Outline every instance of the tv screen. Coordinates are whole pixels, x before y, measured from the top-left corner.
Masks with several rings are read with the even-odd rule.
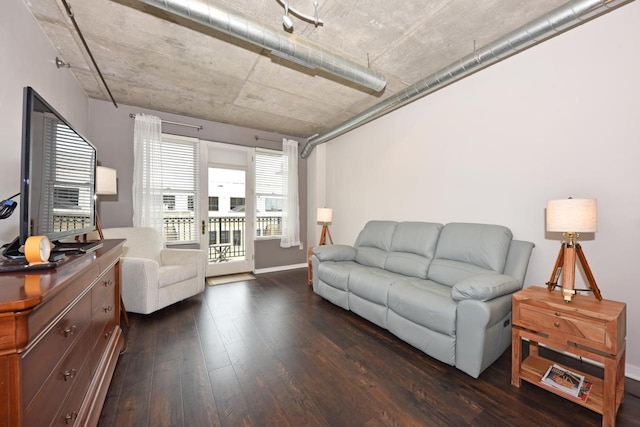
[[[30,87],[25,87],[24,94],[21,187],[20,245],[23,245],[28,237],[34,235],[46,235],[51,241],[87,233],[95,229],[95,186],[96,152],[95,147],[79,133],[34,90]]]

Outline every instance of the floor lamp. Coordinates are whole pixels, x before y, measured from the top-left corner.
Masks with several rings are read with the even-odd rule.
[[[117,173],[115,169],[101,166],[96,166],[96,196],[111,195],[117,195]],[[104,239],[97,208],[96,206],[96,227],[101,241]]]
[[[115,169],[101,166],[96,166],[96,196],[113,195],[117,195],[117,173]],[[104,238],[100,222],[97,206],[95,212],[96,222],[96,227],[101,241],[105,239]],[[123,300],[121,295],[120,300],[120,307],[126,326],[129,327],[129,320]]]
[[[575,293],[575,274],[576,258],[580,261],[586,276],[590,288],[585,291],[592,291],[598,300],[603,300],[581,246],[577,241],[580,232],[597,232],[597,204],[596,199],[570,199],[552,200],[547,202],[546,213],[546,231],[551,232],[562,232],[567,239],[563,242],[550,279],[547,283],[550,292],[557,286],[558,280],[562,274],[561,286],[564,300],[569,303]]]
[[[327,234],[332,245],[333,243],[332,237],[329,229],[328,225],[332,220],[332,208],[317,208],[317,222],[322,223],[323,227],[322,228],[319,245],[326,245]]]

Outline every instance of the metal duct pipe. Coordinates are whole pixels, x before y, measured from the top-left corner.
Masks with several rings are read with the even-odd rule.
[[[521,27],[421,80],[393,96],[388,98],[323,134],[309,138],[300,155],[306,159],[316,145],[323,143],[421,98],[439,89],[533,45],[548,39],[560,33],[620,6],[634,0],[572,0],[541,17]]]
[[[275,55],[312,69],[319,68],[339,77],[352,82],[376,92],[383,90],[386,85],[386,77],[380,73],[363,66],[343,57],[338,56],[305,40],[289,34],[279,32],[237,12],[208,0],[139,0],[143,3],[182,17],[269,50]]]

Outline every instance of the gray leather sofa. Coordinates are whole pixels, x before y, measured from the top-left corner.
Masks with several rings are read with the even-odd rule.
[[[534,243],[513,240],[511,231],[504,226],[466,223],[443,224],[422,222],[370,221],[364,227],[353,246],[336,244],[314,247],[312,260],[314,292],[331,302],[372,322],[436,359],[454,366],[475,378],[505,351],[511,340],[511,295],[522,288],[529,260]]]

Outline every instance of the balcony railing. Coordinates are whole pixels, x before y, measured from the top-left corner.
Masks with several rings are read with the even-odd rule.
[[[244,217],[208,217],[209,239],[209,261],[213,262],[244,258],[246,253],[245,243],[246,237],[246,223]],[[168,217],[164,216],[164,234],[167,242],[196,241],[198,236],[194,235],[197,231],[193,218],[185,217]],[[256,217],[256,236],[280,236],[282,231],[282,217]],[[220,256],[221,247],[224,247],[224,257]],[[211,245],[218,245],[217,248]]]

